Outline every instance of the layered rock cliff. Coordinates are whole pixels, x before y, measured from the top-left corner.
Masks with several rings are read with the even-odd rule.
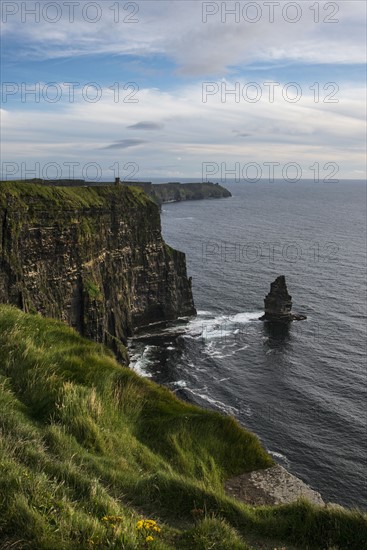
[[[123,349],[121,345],[136,328],[150,323],[195,313],[190,283],[186,271],[185,255],[169,247],[162,238],[158,206],[141,190],[124,186],[92,188],[60,188],[7,182],[0,185],[0,302],[16,305],[27,312],[36,312],[65,321],[78,330],[80,334],[109,346],[119,355]]]

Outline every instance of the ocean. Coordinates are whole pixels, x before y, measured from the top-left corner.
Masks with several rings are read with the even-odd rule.
[[[275,460],[319,492],[325,500],[367,510],[366,466],[367,460],[366,307],[366,184],[362,181],[345,181],[329,183],[275,181],[251,183],[225,183],[233,198],[164,204],[162,208],[162,229],[166,243],[186,253],[188,273],[192,278],[197,317],[169,324],[165,327],[151,327],[130,341],[131,367],[177,393],[182,399],[235,416],[244,427],[256,433]],[[289,292],[293,298],[293,311],[306,314],[307,319],[279,329],[257,320],[263,314],[263,299],[270,289],[270,283],[279,275],[285,275]]]

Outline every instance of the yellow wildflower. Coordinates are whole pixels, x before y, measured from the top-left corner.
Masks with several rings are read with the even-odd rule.
[[[155,539],[151,536],[147,536],[145,540],[147,541],[145,542],[151,542]]]

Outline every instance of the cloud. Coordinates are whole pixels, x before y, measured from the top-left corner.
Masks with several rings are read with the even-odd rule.
[[[364,63],[365,55],[365,30],[366,4],[357,0],[341,0],[337,3],[322,1],[316,3],[319,8],[318,23],[316,20],[315,5],[312,10],[309,2],[297,2],[302,13],[299,21],[292,23],[288,19],[293,16],[292,9],[286,9],[287,4],[293,4],[283,0],[276,4],[273,24],[269,19],[269,8],[260,2],[259,21],[252,23],[245,20],[243,9],[247,2],[232,2],[241,9],[237,22],[233,15],[225,14],[231,8],[223,2],[213,2],[218,8],[218,12],[203,19],[204,3],[193,0],[138,2],[139,12],[134,16],[135,24],[125,20],[129,14],[120,10],[120,21],[115,22],[116,12],[106,3],[100,3],[101,18],[93,24],[87,18],[93,16],[93,10],[82,12],[88,0],[81,0],[75,10],[75,19],[71,23],[66,6],[62,3],[62,16],[58,22],[50,23],[43,16],[38,24],[30,15],[25,24],[20,25],[21,9],[16,15],[8,16],[6,23],[2,23],[2,31],[12,47],[9,54],[13,59],[16,52],[24,57],[34,59],[51,59],[90,55],[109,55],[148,57],[159,53],[174,62],[182,75],[201,76],[230,74],[233,67],[256,62],[293,61],[300,63],[335,63],[339,64]],[[324,22],[329,15],[336,23]],[[339,9],[333,16],[333,4]]]
[[[251,136],[253,134],[248,133],[244,133],[237,130],[233,130],[233,132],[237,137],[241,137],[246,138]]]
[[[102,149],[126,149],[132,147],[133,147],[147,143],[145,140],[137,139],[124,139],[126,140],[121,140],[111,144],[105,147],[102,147]]]
[[[321,174],[325,163],[337,162],[340,167],[339,177],[356,177],[356,170],[363,171],[365,166],[365,89],[354,84],[343,86],[341,100],[339,104],[315,103],[313,92],[305,88],[301,101],[293,104],[284,101],[281,91],[275,95],[275,103],[269,103],[265,94],[258,103],[236,102],[231,95],[226,103],[222,103],[220,94],[209,97],[207,103],[202,102],[200,84],[188,84],[171,93],[152,88],[140,89],[139,103],[134,106],[124,103],[114,103],[113,96],[103,90],[102,99],[97,105],[86,103],[81,96],[77,96],[75,103],[65,105],[58,111],[51,106],[42,104],[42,113],[21,103],[9,110],[3,110],[4,140],[2,146],[3,162],[25,162],[32,168],[37,163],[58,162],[101,163],[105,176],[112,176],[111,167],[116,162],[122,162],[120,177],[128,175],[132,169],[123,166],[133,162],[140,168],[135,178],[151,177],[160,169],[159,176],[178,177],[200,177],[203,162],[225,163],[229,168],[236,163],[256,162],[263,166],[263,162],[300,163],[304,170],[304,177],[314,177],[310,167],[319,162]],[[127,126],[133,126],[137,119],[143,121],[168,120],[166,131],[153,140],[121,138],[121,120]],[[177,163],[176,171],[171,160],[180,158],[186,159]],[[228,87],[233,88],[233,82],[228,81]]]
[[[168,170],[173,170],[171,169],[177,170],[177,165],[173,164],[174,165],[161,165],[153,166],[152,169],[156,171],[164,171],[164,172]]]
[[[364,62],[365,53],[364,28],[367,3],[351,0],[334,2],[289,2],[281,0],[275,9],[275,23],[269,23],[264,2],[255,3],[262,7],[262,17],[254,25],[229,14],[224,23],[221,11],[255,2],[212,2],[220,10],[203,22],[202,11],[205,3],[196,0],[140,1],[136,24],[123,21],[130,13],[121,8],[119,24],[114,21],[117,4],[122,8],[129,3],[99,2],[102,11],[100,20],[92,24],[81,16],[84,6],[98,3],[81,0],[75,8],[75,20],[71,23],[65,1],[58,4],[64,12],[59,22],[48,23],[43,16],[38,24],[31,15],[21,24],[22,3],[18,2],[19,12],[0,25],[4,34],[3,47],[7,68],[19,65],[19,73],[25,81],[33,77],[33,69],[44,77],[57,79],[63,90],[63,100],[57,105],[45,102],[35,103],[27,97],[27,103],[11,98],[2,112],[2,122],[4,126],[3,158],[7,161],[26,161],[32,167],[37,162],[104,162],[106,175],[115,162],[134,163],[148,176],[159,169],[168,176],[179,174],[198,178],[203,161],[232,164],[236,162],[299,162],[305,167],[335,161],[340,164],[340,175],[349,176],[364,172],[365,122],[365,90],[364,77],[353,64]],[[95,103],[87,103],[79,85],[76,90],[74,103],[67,103],[68,95],[63,84],[76,69],[84,76],[84,59],[68,59],[89,56],[88,64],[103,88],[101,100]],[[220,92],[209,96],[204,104],[202,89],[205,80],[215,80],[219,90],[223,82],[232,91],[239,80],[242,90],[245,83],[257,78],[254,68],[261,71],[262,98],[256,103],[245,102],[242,93],[239,102],[233,101],[233,94],[223,99]],[[121,89],[120,100],[116,102],[115,91],[105,83],[108,74],[110,78],[129,77],[136,67],[146,76],[134,95],[135,103],[129,102]],[[282,93],[285,83],[301,78],[303,95],[298,103],[285,102]],[[302,18],[293,24],[286,21],[282,11],[288,3],[302,6]],[[340,86],[339,103],[326,103],[325,98],[332,90],[323,88],[324,83],[335,78]],[[152,140],[126,138],[126,130],[157,131]],[[269,102],[264,82],[279,81],[274,103]],[[332,5],[338,5],[338,23],[326,24],[323,18],[332,11]],[[320,101],[314,103],[315,79],[320,79]],[[47,72],[48,64],[27,62],[54,59],[51,73]],[[315,22],[314,13],[319,8],[320,22]],[[352,75],[355,81],[348,83],[345,74]],[[93,17],[93,6],[86,12]],[[170,163],[177,159],[177,168]]]
[[[161,123],[150,122],[146,121],[142,122],[144,121],[131,125],[127,127],[128,129],[141,130],[160,130],[164,128],[164,125]]]

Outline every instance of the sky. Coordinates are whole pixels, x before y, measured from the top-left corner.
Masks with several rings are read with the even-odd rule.
[[[1,4],[2,103],[1,108],[1,179],[23,179],[37,177],[46,179],[74,177],[91,181],[110,180],[117,176],[129,180],[180,181],[186,178],[224,182],[228,179],[243,181],[270,179],[332,181],[336,179],[363,179],[366,175],[365,149],[366,145],[366,2],[357,0],[321,1],[221,1],[175,0],[101,1],[74,0],[12,2],[3,0]]]

